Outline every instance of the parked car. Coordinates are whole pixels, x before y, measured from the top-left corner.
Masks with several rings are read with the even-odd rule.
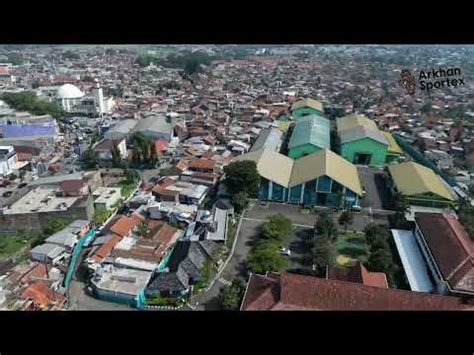
[[[291,255],[291,251],[289,249],[282,247],[280,247],[279,250],[280,253],[284,255],[289,256]]]
[[[3,193],[2,196],[2,197],[6,198],[10,197],[13,193],[13,191],[7,191]]]
[[[352,210],[355,212],[361,212],[361,206],[355,205],[353,207],[352,205]]]

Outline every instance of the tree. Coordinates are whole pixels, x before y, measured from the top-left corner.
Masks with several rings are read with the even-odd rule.
[[[113,145],[111,153],[112,153],[112,163],[113,167],[120,167],[122,162],[121,154],[117,144],[114,141]]]
[[[319,276],[323,276],[327,265],[332,265],[334,257],[334,251],[331,243],[329,239],[326,235],[315,236],[314,242],[314,246],[312,251],[313,255],[313,263]]]
[[[40,85],[40,81],[37,79],[36,79],[32,81],[32,88],[35,89],[39,87]]]
[[[62,219],[53,219],[55,220],[50,220],[47,225],[43,230],[43,233],[47,236],[51,235],[63,229],[67,226],[68,222],[66,220]]]
[[[353,213],[350,211],[343,211],[339,217],[338,222],[339,224],[344,226],[344,230],[347,231],[347,227],[353,223]]]
[[[375,272],[384,272],[388,274],[393,271],[393,262],[391,254],[387,249],[380,249],[374,251],[370,253],[368,260],[368,265],[370,269]]]
[[[337,237],[338,231],[336,226],[332,217],[332,214],[327,212],[322,212],[319,217],[319,218],[314,227],[316,235],[321,236],[326,236],[329,240],[333,240]]]
[[[146,221],[142,221],[137,227],[137,233],[141,236],[146,236],[149,234],[150,230],[150,229],[147,222]]]
[[[234,207],[236,213],[240,213],[247,207],[248,203],[248,196],[246,192],[238,192],[231,197],[231,202]]]
[[[190,59],[186,61],[185,65],[184,70],[187,75],[191,75],[197,72],[199,72],[200,68],[200,63],[195,59]]]
[[[464,226],[469,236],[474,240],[474,208],[471,204],[469,200],[465,199],[461,199],[459,203],[458,211],[458,215],[460,223]]]
[[[370,248],[375,250],[382,249],[388,249],[389,247],[388,240],[390,236],[387,230],[384,226],[371,223],[367,225],[364,229],[364,233],[368,244]]]
[[[244,161],[239,161],[231,163],[224,168],[225,175],[225,179],[224,181],[229,190],[230,194],[234,194],[238,192],[246,192],[249,197],[257,197],[260,185],[260,176],[258,172],[256,163],[253,161],[246,160]]]
[[[252,272],[260,274],[264,274],[268,271],[278,272],[286,268],[287,262],[284,258],[278,251],[279,243],[271,241],[266,241],[259,243],[256,247],[251,250],[247,259],[247,266]]]
[[[219,296],[220,301],[224,310],[234,311],[239,309],[242,298],[245,291],[245,280],[241,277],[237,277],[230,286],[222,288],[220,291]]]
[[[35,92],[31,91],[23,91],[25,92],[13,93],[5,93],[0,96],[0,99],[6,102],[8,105],[17,110],[26,111],[36,115],[43,115],[48,114],[55,118],[59,118],[64,115],[64,111],[57,103],[40,100],[37,96]]]
[[[96,168],[98,165],[98,155],[96,151],[94,151],[90,146],[84,153],[82,157],[82,160],[86,166],[86,167],[91,168]]]
[[[410,211],[410,207],[406,198],[406,197],[399,192],[397,192],[394,197],[394,203],[395,213],[393,216],[393,223],[396,228],[403,228],[406,224],[406,220],[405,215]]]
[[[271,240],[281,242],[288,237],[293,228],[291,220],[280,214],[276,214],[278,215],[273,215],[269,217],[267,223],[266,221],[262,227],[262,237],[267,240]]]

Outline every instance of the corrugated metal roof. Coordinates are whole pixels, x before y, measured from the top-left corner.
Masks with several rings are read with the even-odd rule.
[[[311,98],[307,98],[296,101],[293,105],[291,109],[292,111],[303,107],[308,107],[312,108],[321,112],[323,112],[323,105],[321,102]]]
[[[448,200],[453,201],[453,197],[441,181],[439,176],[434,173],[434,171],[424,166],[414,162],[400,163],[402,164],[390,165],[388,168],[397,189],[401,193],[407,196],[411,196],[426,193],[432,193]]]
[[[338,118],[336,122],[337,124],[337,129],[340,136],[341,143],[345,143],[351,141],[363,138],[370,138],[383,144],[389,146],[389,142],[386,138],[378,128],[374,121],[368,118],[364,115],[358,114],[351,114],[346,116]]]
[[[337,128],[339,132],[361,126],[373,130],[378,130],[378,128],[374,121],[370,119],[364,115],[360,114],[352,114],[337,118]]]
[[[291,136],[288,147],[291,149],[300,146],[307,144],[311,144],[324,149],[330,147],[330,121],[323,117],[315,114],[301,118],[296,122],[295,127]]]
[[[318,177],[326,175],[357,194],[362,196],[362,189],[356,167],[330,150],[325,149],[303,157],[295,161],[288,157],[282,154],[265,150],[256,151],[239,156],[235,158],[236,161],[249,160],[255,161],[260,175],[285,187],[289,187],[298,185],[304,182],[310,181]]]
[[[388,152],[393,153],[402,154],[403,152],[401,148],[396,141],[391,133],[386,131],[381,132],[383,133],[385,137],[389,144],[388,148]]]
[[[354,165],[328,149],[326,149],[303,157],[295,161],[290,181],[290,186],[294,186],[304,182],[309,181],[317,177],[326,175],[357,194],[362,196],[362,189],[357,169]]]
[[[372,130],[362,126],[354,127],[354,128],[343,131],[340,132],[340,139],[341,143],[344,143],[364,138],[370,138],[380,143],[388,146],[390,144],[385,137],[380,131],[376,130]]]
[[[293,163],[292,159],[282,154],[265,149],[252,152],[239,156],[235,159],[236,161],[249,160],[255,161],[260,175],[267,179],[275,182],[283,186],[288,186],[290,179]]]
[[[13,124],[4,126],[3,132],[3,136],[6,138],[20,137],[33,136],[48,136],[53,137],[58,134],[56,127],[51,121],[46,123],[39,123],[17,124]]]

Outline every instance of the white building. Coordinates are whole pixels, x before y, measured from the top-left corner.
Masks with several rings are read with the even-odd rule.
[[[0,176],[5,177],[6,177],[14,172],[13,171],[17,168],[18,158],[13,146],[0,146]]]
[[[60,87],[57,92],[57,98],[65,111],[68,112],[73,112],[74,108],[81,105],[81,101],[85,94],[77,87],[71,84],[65,84]]]

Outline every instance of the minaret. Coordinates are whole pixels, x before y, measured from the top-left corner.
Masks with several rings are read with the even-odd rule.
[[[93,89],[95,105],[97,108],[98,112],[100,115],[105,113],[105,107],[104,102],[103,91],[97,79],[95,79],[96,83],[96,85],[94,89]]]

